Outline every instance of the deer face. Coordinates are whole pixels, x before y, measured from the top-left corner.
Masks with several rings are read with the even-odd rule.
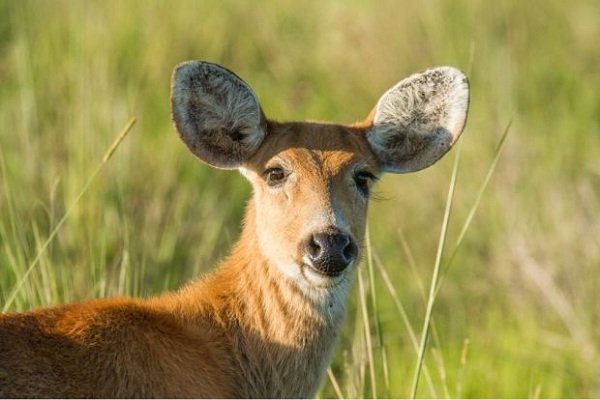
[[[465,122],[468,104],[468,84],[465,76],[456,69],[445,67],[429,70],[403,80],[383,95],[365,122],[350,126],[307,122],[275,123],[266,118],[254,93],[238,76],[218,65],[193,60],[178,66],[173,75],[172,99],[173,117],[181,137],[193,153],[213,167],[229,169],[237,168],[252,183],[254,190],[254,207],[259,251],[286,277],[307,290],[333,287],[346,280],[359,258],[365,229],[368,200],[372,185],[383,172],[403,173],[419,170],[432,164],[448,151],[461,133]]]
[[[268,134],[263,144],[242,168],[243,174],[253,183],[258,236],[262,252],[290,278],[301,284],[305,282],[316,287],[326,287],[338,284],[356,264],[364,232],[368,200],[371,187],[380,171],[376,158],[364,139],[364,131],[340,126],[311,123],[268,124]]]

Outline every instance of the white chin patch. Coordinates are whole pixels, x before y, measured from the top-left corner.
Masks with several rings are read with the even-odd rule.
[[[331,277],[325,275],[318,272],[308,265],[308,263],[305,259],[304,264],[300,265],[293,263],[287,263],[279,268],[282,273],[299,287],[305,291],[311,291],[321,289],[330,289],[336,286],[346,278],[344,278],[345,272],[341,273],[339,276]]]
[[[332,277],[324,275],[314,270],[313,268],[306,264],[305,264],[300,267],[300,270],[303,278],[307,281],[307,283],[316,288],[330,288],[338,285],[342,281],[344,280],[344,272],[337,276]]]
[[[295,263],[290,263],[280,267],[280,271],[309,298],[318,306],[324,314],[330,317],[338,316],[342,315],[348,294],[349,286],[349,275],[352,269],[352,266],[338,276],[331,277],[321,274],[313,269],[306,263],[299,265]]]

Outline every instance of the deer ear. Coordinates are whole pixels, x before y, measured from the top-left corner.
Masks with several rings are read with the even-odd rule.
[[[247,84],[235,74],[225,68],[218,65],[201,61],[191,61],[180,64],[175,68],[172,79],[171,107],[173,119],[181,138],[192,152],[203,161],[215,167],[229,169],[237,168],[255,152],[265,138],[265,118],[256,96]]]
[[[411,76],[401,81],[382,96],[372,113],[372,125],[367,133],[368,142],[380,161],[385,171],[397,173],[413,172],[430,166],[442,157],[452,146],[460,135],[465,125],[469,101],[469,89],[467,77],[457,69],[450,67],[438,67]]]

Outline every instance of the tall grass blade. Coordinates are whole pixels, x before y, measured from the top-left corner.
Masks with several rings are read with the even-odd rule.
[[[60,229],[79,202],[102,169],[110,159],[118,147],[133,127],[136,121],[135,117],[132,117],[120,133],[104,155],[100,163],[77,196],[50,234],[37,253],[36,256],[15,286],[8,297],[2,311],[6,312],[10,307],[22,286]]]
[[[360,301],[361,314],[363,319],[366,347],[369,364],[369,369],[371,385],[371,397],[376,399],[377,395],[376,377],[372,340],[370,329],[369,318],[368,314],[366,296],[367,298],[366,289],[362,275],[360,270],[358,274]]]
[[[327,376],[333,387],[335,392],[338,399],[343,399],[344,397],[340,386],[331,368],[332,367],[328,367],[327,372]]]
[[[412,251],[409,245],[403,230],[404,229],[398,228],[398,233],[401,245],[406,256],[408,261],[408,265],[416,283],[418,287],[418,291],[421,295],[424,302],[426,302],[427,298],[427,294],[422,280],[418,272],[417,264]]]
[[[400,314],[402,320],[409,334],[409,339],[417,355],[419,351],[419,344],[415,332],[409,319],[406,311],[400,300],[398,295],[386,270],[379,259],[377,262],[377,266],[383,279],[385,285],[394,303]],[[423,365],[423,372],[431,393],[431,397],[434,398],[438,397],[432,380],[428,370],[427,365]]]
[[[466,337],[463,343],[462,352],[461,350],[460,364],[457,375],[456,394],[456,398],[462,398],[464,397],[463,393],[465,369],[467,361],[470,340]]]
[[[426,312],[421,333],[421,338],[418,357],[413,380],[411,392],[411,398],[416,398],[421,371],[428,337],[431,318],[436,295],[442,256],[446,241],[446,235],[454,196],[461,151],[460,144],[459,146],[454,165],[449,189],[446,203],[446,207],[443,220],[438,248],[430,288]]]
[[[488,185],[494,172],[498,162],[507,137],[512,124],[512,119],[511,119],[504,130],[500,140],[495,151],[494,157],[483,183],[478,192],[474,202],[464,223],[454,247],[449,258],[445,265],[443,274],[442,275],[442,279],[448,269],[452,263],[471,223],[478,208],[484,192]],[[441,278],[440,281],[436,290],[438,290],[441,283]]]
[[[378,306],[376,285],[374,273],[373,250],[370,237],[370,231],[367,225],[365,243],[366,241],[367,263],[369,277],[371,300],[371,304],[375,321],[375,331],[377,339],[381,352],[381,362],[383,370],[384,383],[385,387],[385,395],[389,394],[389,390],[390,386],[389,381],[389,368],[386,350],[384,343]]]

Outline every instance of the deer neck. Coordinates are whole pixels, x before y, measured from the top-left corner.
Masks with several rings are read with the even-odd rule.
[[[271,336],[281,334],[282,336],[276,339],[289,345],[294,338],[303,338],[301,345],[305,345],[308,338],[320,327],[337,327],[343,317],[349,287],[352,277],[351,273],[339,285],[328,288],[313,288],[306,282],[297,282],[286,276],[279,267],[265,257],[260,250],[261,246],[258,242],[257,223],[255,216],[255,206],[253,198],[248,204],[243,231],[230,257],[221,267],[224,274],[232,273],[240,277],[235,281],[242,299],[248,299],[248,317],[254,320],[252,324]],[[259,309],[264,309],[268,318],[264,322],[260,317]]]
[[[229,256],[214,273],[185,290],[188,295],[195,292],[198,300],[209,299],[210,304],[204,303],[202,314],[210,313],[224,329],[226,335],[235,349],[233,353],[247,381],[252,383],[250,393],[239,393],[245,397],[266,397],[313,396],[316,391],[331,357],[344,311],[349,284],[329,289],[336,293],[312,293],[292,282],[262,255],[257,240],[254,206],[252,199],[247,208],[244,228],[240,239]]]

